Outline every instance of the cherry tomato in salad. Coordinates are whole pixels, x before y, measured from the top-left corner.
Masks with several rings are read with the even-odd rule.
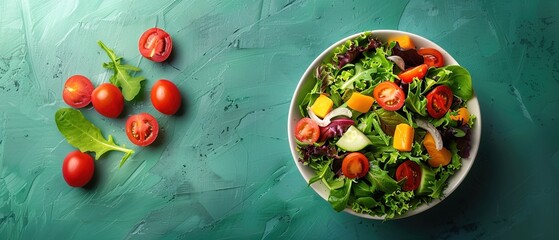
[[[410,68],[399,74],[398,73],[398,78],[399,78],[405,83],[411,83],[416,76],[419,79],[423,79],[425,76],[428,70],[429,66],[426,64],[422,64],[417,66],[416,67]]]
[[[428,65],[430,67],[443,67],[445,63],[442,54],[437,50],[433,48],[422,48],[418,50],[418,54],[422,55],[424,59],[424,63]]]
[[[342,165],[342,172],[345,177],[353,179],[356,178],[360,178],[364,176],[368,173],[369,169],[369,162],[367,157],[363,154],[359,152],[352,152],[346,156],[343,160]]]
[[[403,90],[399,86],[392,82],[387,81],[381,83],[375,87],[373,91],[373,95],[376,101],[380,106],[386,110],[391,111],[395,111],[400,109],[404,105],[405,99],[405,95]]]
[[[297,124],[295,128],[295,136],[298,141],[304,144],[314,144],[318,139],[320,135],[320,130],[318,125],[311,119],[307,117],[308,118],[302,118]]]
[[[94,87],[90,80],[86,77],[81,75],[73,75],[67,79],[64,85],[63,94],[63,99],[65,103],[72,107],[77,108],[82,108],[88,105],[91,101],[91,95],[94,89]]]
[[[94,107],[97,112],[104,116],[111,118],[115,118],[119,116],[123,109],[124,105],[124,100],[123,96],[121,92],[115,85],[108,83],[103,83],[95,89],[92,93],[92,102]]]
[[[431,92],[427,94],[426,99],[427,97],[427,111],[431,117],[436,118],[440,118],[444,116],[449,110],[452,104],[453,100],[453,95],[452,91],[448,86],[444,85],[440,85],[435,87]]]
[[[69,186],[76,187],[81,187],[85,185],[90,181],[93,176],[95,167],[93,158],[88,154],[77,150],[69,153],[65,158],[63,162],[62,169],[62,173],[65,180]]]
[[[173,46],[171,37],[168,33],[163,30],[159,28],[150,28],[143,33],[139,40],[139,50],[142,56],[155,62],[162,62],[166,60],[170,56]]]
[[[179,109],[181,105],[181,96],[180,92],[174,83],[168,80],[161,79],[157,81],[154,85],[151,90],[151,101],[155,109],[164,114],[171,115],[175,114]]]
[[[415,190],[419,187],[421,179],[421,167],[416,163],[410,160],[407,160],[398,166],[396,170],[396,180],[401,181],[402,179],[406,179],[404,185],[402,186],[402,190],[407,191],[411,191]]]
[[[151,115],[147,113],[139,113],[141,114],[132,115],[127,119],[125,129],[126,129],[126,133],[130,141],[136,145],[141,146],[147,146],[153,143],[157,137],[159,130],[159,126],[157,120]]]

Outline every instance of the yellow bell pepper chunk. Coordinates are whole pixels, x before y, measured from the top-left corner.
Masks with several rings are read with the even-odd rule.
[[[324,118],[332,109],[333,105],[333,101],[325,95],[321,94],[316,100],[311,107],[311,109],[314,113],[316,115],[321,118]]]
[[[365,95],[358,92],[354,92],[348,100],[347,105],[352,109],[359,112],[364,113],[368,112],[372,106],[374,102],[374,97]]]
[[[404,151],[408,152],[411,151],[414,137],[414,130],[410,125],[403,123],[397,125],[395,131],[393,141],[393,147],[400,151]]]
[[[403,49],[415,49],[415,46],[413,42],[409,36],[405,35],[396,35],[398,36],[393,36],[388,39],[388,41],[389,43],[393,41],[394,41],[398,42],[400,47]]]
[[[424,139],[423,144],[425,147],[430,157],[428,161],[429,165],[433,167],[445,166],[449,164],[452,158],[452,153],[447,149],[443,147],[441,150],[437,150],[436,147],[434,139],[430,133],[427,133]]]

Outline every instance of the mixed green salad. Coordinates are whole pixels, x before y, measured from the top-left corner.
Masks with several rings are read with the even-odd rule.
[[[299,161],[313,169],[316,175],[310,179],[309,185],[319,181],[330,190],[328,201],[337,212],[349,208],[358,213],[364,213],[389,219],[403,214],[433,200],[442,198],[449,179],[462,165],[462,159],[469,157],[471,130],[477,117],[469,113],[466,102],[474,97],[471,77],[467,70],[457,65],[445,65],[443,54],[432,48],[416,48],[412,40],[406,35],[390,37],[383,42],[368,31],[334,49],[333,55],[325,60],[314,72],[315,85],[298,104],[302,116],[295,128]]]

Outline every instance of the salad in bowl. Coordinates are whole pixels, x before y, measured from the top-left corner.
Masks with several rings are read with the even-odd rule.
[[[288,132],[291,151],[296,165],[308,184],[337,211],[345,211],[365,218],[378,219],[392,219],[415,215],[437,204],[454,191],[464,178],[471,167],[477,153],[481,131],[481,122],[479,105],[473,89],[471,76],[467,70],[459,65],[446,51],[434,43],[420,36],[406,32],[389,30],[378,30],[355,34],[339,41],[324,51],[309,67],[303,75],[296,89],[291,103],[288,121]]]

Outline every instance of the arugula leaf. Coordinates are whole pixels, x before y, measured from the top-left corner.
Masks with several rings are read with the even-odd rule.
[[[433,198],[434,199],[438,199],[442,197],[444,188],[445,188],[447,184],[447,180],[450,175],[448,172],[444,172],[446,173],[441,174],[441,178],[437,180],[434,181],[432,186],[429,188],[432,189],[432,193],[429,196]]]
[[[308,185],[312,185],[311,184],[320,180],[323,179],[326,174],[327,171],[331,171],[330,168],[331,164],[333,160],[331,159],[320,167],[319,170],[315,176],[310,179]]]
[[[95,152],[95,159],[97,160],[105,153],[112,150],[124,152],[125,154],[119,163],[121,167],[127,159],[134,153],[134,151],[118,145],[114,141],[111,135],[106,140],[101,133],[100,129],[87,120],[80,111],[70,108],[61,108],[56,112],[55,117],[56,125],[61,133],[71,145],[83,152]]]
[[[113,50],[109,49],[105,44],[100,41],[97,42],[101,47],[107,54],[111,60],[111,62],[103,63],[103,67],[114,71],[114,75],[108,80],[116,86],[122,88],[122,93],[124,97],[127,101],[131,101],[139,92],[141,88],[141,81],[145,80],[145,78],[141,76],[132,77],[128,72],[137,72],[141,70],[141,69],[131,65],[125,65],[121,64],[122,57],[117,57]]]
[[[371,208],[375,207],[379,205],[379,201],[378,203],[374,198],[370,197],[360,197],[355,200],[355,204],[356,203],[360,205],[365,208]]]
[[[422,84],[423,81],[414,80],[413,82],[409,84],[408,93],[408,95],[405,101],[405,106],[409,109],[422,116],[427,116],[426,105],[427,107],[427,101],[426,97],[421,94]]]
[[[372,184],[372,188],[375,190],[377,189],[386,193],[391,193],[399,189],[401,189],[400,188],[396,180],[395,180],[388,175],[388,171],[383,170],[377,165],[372,163],[371,168],[365,177]]]
[[[373,190],[370,185],[369,185],[363,181],[359,181],[353,188],[354,196],[358,197],[362,197],[371,196],[373,192]]]
[[[334,190],[331,191],[329,196],[328,201],[332,206],[335,210],[339,212],[346,208],[348,204],[350,194],[353,181],[352,179],[345,178],[344,180],[344,184],[342,188]]]

